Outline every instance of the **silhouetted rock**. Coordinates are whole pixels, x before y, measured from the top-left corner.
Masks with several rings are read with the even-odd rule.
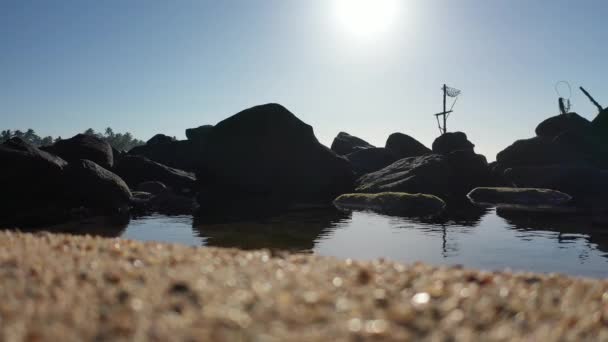
[[[162,134],[157,134],[147,141],[146,145],[150,145],[165,144],[174,142],[176,139],[172,137]]]
[[[121,177],[133,188],[144,182],[156,181],[161,182],[179,192],[186,190],[191,190],[194,188],[195,178],[194,174],[181,170],[169,167],[156,162],[141,156],[136,156],[128,155],[123,157],[113,170]]]
[[[165,215],[193,215],[197,206],[194,196],[188,196],[175,193],[169,189],[165,188],[165,190],[154,194],[147,192],[134,192],[132,201],[131,202],[133,212],[137,215],[144,215],[154,213],[159,213]],[[160,189],[150,189],[155,191]]]
[[[503,169],[516,166],[531,166],[561,164],[577,164],[585,162],[585,158],[571,149],[559,145],[550,140],[538,137],[528,139],[518,140],[498,154],[496,158],[499,166]]]
[[[489,185],[491,181],[490,173],[485,157],[463,150],[446,155],[432,154],[416,157],[401,159],[381,170],[367,174],[358,179],[356,191],[367,193],[392,192],[423,193],[432,194],[447,199],[452,196],[462,196],[475,187]]]
[[[608,108],[606,108],[598,114],[594,119],[591,124],[594,134],[605,138],[608,139]]]
[[[137,185],[136,190],[138,192],[143,192],[148,193],[153,195],[157,195],[161,193],[165,192],[168,190],[166,186],[166,185],[161,182],[155,181],[147,181],[141,183]]]
[[[186,129],[185,133],[188,140],[194,141],[200,143],[204,143],[214,126],[212,125],[205,125],[194,128]]]
[[[71,138],[58,141],[54,145],[43,148],[46,151],[56,155],[69,162],[76,161],[83,159],[90,160],[103,167],[108,169],[113,167],[114,163],[114,160],[112,148],[108,142],[96,136],[84,134],[79,134]]]
[[[474,204],[489,205],[502,205],[528,207],[551,206],[561,206],[569,203],[573,198],[569,195],[556,190],[537,188],[510,188],[504,187],[498,188],[484,187],[480,187],[472,190],[467,196]]]
[[[431,150],[415,139],[406,134],[400,133],[392,133],[388,138],[385,145],[386,149],[392,152],[397,159],[413,157],[419,156],[431,153]]]
[[[505,170],[505,178],[514,185],[520,187],[524,187],[547,188],[562,191],[574,196],[577,201],[585,201],[586,198],[596,198],[604,196],[608,190],[608,172],[591,167],[579,166],[568,166],[553,165],[549,166],[525,167],[517,167]]]
[[[442,154],[447,154],[452,152],[457,151],[463,150],[473,152],[475,145],[469,141],[465,133],[461,132],[448,132],[443,134],[434,140],[432,147],[433,153]]]
[[[39,149],[20,138],[12,138],[0,145],[0,187],[3,200],[0,206],[0,223],[5,221],[8,217],[16,215],[16,211],[24,210],[31,212],[37,207],[48,207],[61,200],[63,196],[62,186],[63,182],[63,171],[67,164],[63,159]]]
[[[395,162],[397,159],[390,151],[384,148],[367,148],[347,154],[345,158],[350,161],[356,176],[360,176],[372,172],[379,170]]]
[[[277,104],[267,104],[244,110],[217,124],[211,132],[203,150],[204,163],[197,173],[201,193],[199,200],[202,210],[225,209],[236,203],[246,207],[252,202],[284,207],[313,203],[317,204],[322,203],[329,204],[338,195],[353,190],[353,174],[349,162],[319,143],[314,135],[312,127],[301,121],[285,108]]]
[[[183,141],[175,141],[159,144],[138,146],[130,150],[128,154],[131,155],[138,155],[143,156],[151,160],[170,167],[188,171],[192,171],[196,169],[200,162],[201,156],[201,147],[195,142],[187,140]]]
[[[375,147],[364,140],[357,137],[351,135],[345,132],[340,132],[333,141],[330,149],[339,155],[346,155],[359,150],[369,148]]]
[[[88,208],[108,209],[113,210],[117,209],[122,210],[127,209],[131,198],[131,193],[126,183],[117,175],[103,168],[99,165],[89,160],[78,160],[70,163],[65,169],[66,183],[66,191],[75,206],[82,206]]]
[[[554,138],[565,132],[571,131],[576,132],[586,131],[591,128],[591,123],[586,119],[580,116],[576,113],[568,113],[560,115],[554,116],[547,119],[542,122],[537,126],[536,131],[537,136],[545,138]]]
[[[334,200],[334,204],[338,209],[347,210],[369,210],[389,215],[416,217],[431,216],[437,215],[443,211],[446,205],[444,201],[436,196],[423,194],[415,194],[392,192],[383,192],[385,193],[369,194],[356,193],[354,194],[343,194]]]

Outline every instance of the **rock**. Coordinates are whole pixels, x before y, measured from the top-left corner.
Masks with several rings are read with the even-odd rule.
[[[114,164],[114,160],[112,148],[108,142],[96,136],[83,134],[79,134],[71,138],[58,141],[54,145],[44,148],[44,150],[56,155],[69,162],[76,161],[83,159],[90,160],[94,162],[102,167],[107,169],[112,168]]]
[[[134,212],[139,215],[143,215],[153,213],[158,213],[166,215],[193,215],[197,207],[195,199],[193,196],[186,196],[175,193],[169,190],[157,194],[153,194],[146,192],[134,192],[132,201],[131,202]]]
[[[334,204],[338,209],[357,210],[370,210],[390,215],[409,216],[417,216],[422,217],[440,214],[445,208],[445,202],[436,196],[424,194],[415,194],[392,192],[385,192],[374,194],[364,194],[358,193],[341,195],[334,200]]]
[[[401,133],[392,133],[388,138],[385,145],[386,149],[392,152],[397,159],[413,157],[419,156],[431,153],[431,150],[415,139],[405,134]]]
[[[370,148],[352,152],[345,157],[350,161],[356,176],[360,176],[372,172],[379,170],[395,162],[397,159],[392,152],[384,148]]]
[[[65,170],[66,180],[66,191],[75,205],[89,208],[108,209],[118,209],[122,210],[128,207],[131,197],[131,193],[126,183],[117,175],[88,160],[78,160],[80,161],[71,162]]]
[[[523,167],[516,167],[508,169],[504,172],[505,177],[510,184],[520,187],[547,188],[562,191],[574,196],[579,201],[583,201],[588,198],[597,198],[605,196],[608,186],[608,171],[604,171],[596,168],[583,166],[568,166],[553,165],[549,166]]]
[[[605,138],[608,137],[608,108],[606,108],[598,114],[594,119],[591,124],[592,129],[595,135],[601,137]]]
[[[479,187],[471,191],[467,196],[474,204],[481,205],[489,205],[498,206],[502,208],[509,207],[507,208],[538,209],[555,207],[567,205],[573,198],[569,195],[555,190],[535,188],[497,188]]]
[[[567,165],[578,164],[585,161],[584,157],[569,148],[559,145],[550,140],[538,137],[528,139],[518,140],[498,154],[496,158],[499,167],[503,169],[516,166],[535,166],[542,165],[565,164]]]
[[[449,132],[443,134],[434,140],[432,147],[433,153],[442,154],[447,154],[451,152],[463,150],[473,152],[475,145],[469,141],[465,133],[461,132]]]
[[[41,150],[20,138],[11,138],[0,145],[0,187],[3,199],[0,209],[0,223],[7,222],[8,218],[17,215],[16,211],[24,211],[31,212],[36,208],[54,207],[63,199],[63,172],[67,164],[63,159]]]
[[[169,167],[156,162],[141,156],[136,156],[128,155],[123,157],[114,170],[117,174],[129,184],[133,188],[144,182],[161,182],[165,185],[172,188],[178,192],[194,190],[196,178],[194,174],[181,170]]]
[[[140,183],[136,188],[136,191],[139,192],[148,193],[153,195],[157,195],[164,192],[168,190],[166,186],[162,183],[157,181],[148,181]]]
[[[196,142],[187,140],[185,141],[175,141],[161,144],[145,145],[135,147],[129,151],[128,155],[139,155],[161,164],[174,168],[187,171],[193,171],[198,167],[202,155],[201,148]]]
[[[244,110],[217,124],[211,132],[209,136],[203,152],[204,162],[197,173],[201,194],[198,198],[202,209],[226,209],[238,200],[246,206],[253,201],[270,206],[277,205],[283,207],[312,203],[330,203],[337,195],[353,191],[353,173],[349,162],[319,143],[314,135],[312,127],[299,120],[296,116],[279,104],[267,104]]]
[[[475,187],[489,184],[490,179],[490,172],[484,157],[468,151],[458,151],[447,155],[429,154],[424,156],[401,159],[381,170],[364,175],[357,180],[357,192],[369,193],[392,192],[423,193],[432,194],[445,199],[450,197],[463,195]]]
[[[339,155],[346,155],[359,150],[369,148],[375,147],[364,140],[357,137],[351,135],[345,132],[340,132],[333,141],[330,149]]]
[[[150,145],[165,144],[174,142],[176,139],[172,137],[162,134],[157,134],[147,141],[146,145]]]
[[[542,122],[537,126],[536,131],[537,136],[552,139],[565,132],[571,131],[576,132],[585,131],[589,130],[591,126],[591,122],[575,113],[568,113],[560,115],[554,116],[547,119]]]
[[[193,141],[200,143],[204,143],[214,126],[212,125],[205,125],[194,128],[186,129],[185,133],[188,140]]]

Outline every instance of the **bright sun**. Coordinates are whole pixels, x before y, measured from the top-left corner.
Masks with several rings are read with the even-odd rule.
[[[334,0],[334,12],[340,26],[349,33],[362,37],[371,38],[376,36],[389,30],[396,20],[398,14],[400,0]]]

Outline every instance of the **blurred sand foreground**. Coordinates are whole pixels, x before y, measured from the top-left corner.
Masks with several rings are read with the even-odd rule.
[[[608,340],[608,282],[551,275],[492,273],[455,268],[433,267],[421,264],[407,265],[384,261],[360,262],[308,255],[272,255],[267,251],[249,252],[229,249],[197,248],[111,239],[43,234],[36,235],[0,232],[0,341],[118,341],[122,340],[264,341],[421,340],[493,341],[514,340],[539,341],[566,340]]]

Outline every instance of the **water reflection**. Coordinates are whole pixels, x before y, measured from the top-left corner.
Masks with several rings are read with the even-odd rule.
[[[351,219],[351,214],[331,209],[316,209],[318,210],[295,211],[286,213],[271,217],[254,219],[238,222],[232,222],[220,223],[216,216],[212,222],[208,222],[203,216],[195,218],[193,227],[198,236],[205,238],[207,246],[228,247],[235,247],[243,249],[256,249],[265,248],[304,252],[311,252],[318,241],[329,236],[334,229]]]

